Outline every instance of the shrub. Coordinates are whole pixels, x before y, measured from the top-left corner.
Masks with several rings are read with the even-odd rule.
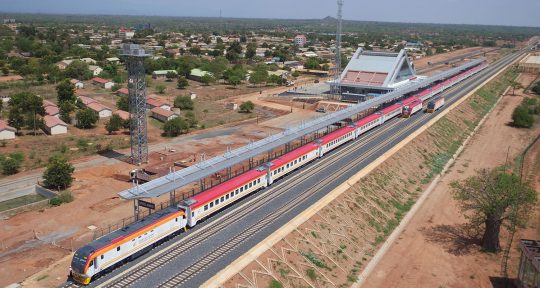
[[[523,128],[530,128],[533,126],[534,120],[533,116],[529,114],[529,112],[527,108],[522,106],[517,106],[513,112],[512,117],[513,123],[512,123],[514,127]]]
[[[52,206],[59,206],[64,203],[69,203],[73,201],[73,197],[71,193],[68,191],[64,191],[57,196],[49,200],[49,204]]]
[[[174,107],[183,110],[193,110],[194,108],[194,103],[190,96],[177,96],[174,101]]]
[[[170,120],[166,122],[163,128],[164,136],[171,137],[175,137],[188,131],[189,127],[187,123],[182,119],[178,117]]]
[[[252,102],[248,100],[248,101],[242,103],[239,108],[240,108],[240,112],[247,113],[251,113],[255,108],[255,104]]]

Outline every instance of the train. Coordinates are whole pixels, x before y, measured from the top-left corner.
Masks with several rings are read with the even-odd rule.
[[[80,284],[87,285],[94,279],[135,258],[202,221],[226,207],[250,195],[268,187],[288,174],[324,156],[343,145],[360,137],[360,136],[394,118],[405,114],[409,117],[421,110],[423,102],[457,82],[486,66],[482,65],[466,71],[422,91],[414,95],[336,130],[277,158],[182,201],[179,205],[160,210],[143,219],[95,240],[76,251],[71,262],[70,273],[72,279]]]
[[[427,107],[426,112],[429,113],[433,113],[442,107],[445,103],[445,98],[443,97],[437,99],[429,101]]]

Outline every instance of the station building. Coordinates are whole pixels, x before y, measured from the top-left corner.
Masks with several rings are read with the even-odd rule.
[[[414,65],[409,59],[404,48],[399,53],[381,52],[367,51],[360,47],[355,53],[343,72],[340,78],[341,91],[343,100],[355,102],[363,101],[393,91],[400,86],[408,83],[417,79],[416,71]]]

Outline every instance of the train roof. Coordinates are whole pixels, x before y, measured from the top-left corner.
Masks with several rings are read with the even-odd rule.
[[[271,170],[274,170],[300,157],[301,156],[306,154],[318,148],[318,146],[312,142],[311,142],[307,144],[294,150],[279,157],[271,161],[270,163],[273,164]]]
[[[197,201],[189,206],[193,209],[197,208],[217,198],[218,198],[243,185],[258,178],[266,173],[264,169],[253,169],[213,187],[207,190],[193,196],[190,199]]]
[[[122,229],[115,231],[95,240],[91,242],[79,249],[80,252],[89,254],[107,246],[113,244],[138,231],[174,213],[180,210],[176,207],[169,207],[154,213],[132,224],[128,225]]]
[[[344,127],[339,129],[320,138],[321,142],[321,145],[324,145],[348,133],[355,130],[357,128],[349,126]]]
[[[359,127],[364,126],[364,125],[373,121],[381,117],[381,115],[379,114],[372,114],[368,116],[363,118],[356,122],[357,126]]]
[[[401,108],[402,106],[402,104],[400,103],[396,103],[383,109],[380,111],[385,115],[386,115],[396,110]]]

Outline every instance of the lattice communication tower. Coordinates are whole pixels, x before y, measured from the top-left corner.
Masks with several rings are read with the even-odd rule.
[[[137,44],[124,44],[120,55],[125,59],[128,72],[128,80],[130,119],[131,151],[131,160],[133,164],[140,165],[148,162],[148,140],[147,129],[146,106],[146,85],[144,63],[144,59],[151,56]]]

